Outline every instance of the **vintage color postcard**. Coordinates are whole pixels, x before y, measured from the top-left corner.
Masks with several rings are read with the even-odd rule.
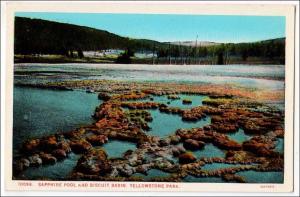
[[[96,191],[156,191],[281,192],[293,192],[293,113],[294,83],[294,20],[295,8],[291,5],[205,5],[194,2],[135,2],[22,2],[9,2],[6,8],[7,35],[6,84],[6,145],[5,181],[7,190]]]

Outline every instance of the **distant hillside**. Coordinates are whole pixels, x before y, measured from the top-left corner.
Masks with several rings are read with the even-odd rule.
[[[171,42],[171,44],[175,45],[190,46],[194,47],[211,46],[220,45],[221,43],[212,42],[206,41],[183,41],[181,42],[177,41],[175,42]]]
[[[113,62],[120,63],[125,62],[130,63],[134,62],[139,63],[154,63],[155,61],[162,64],[169,64],[173,61],[177,64],[225,64],[242,63],[265,64],[284,64],[285,60],[285,38],[280,38],[248,43],[219,43],[204,41],[194,41],[161,42],[145,39],[134,39],[120,36],[104,30],[100,30],[93,28],[44,20],[19,17],[15,17],[15,62],[93,62],[97,63],[102,62]],[[98,51],[108,49],[120,49],[125,51],[117,56],[89,57],[85,57],[83,51]],[[152,57],[135,57],[135,52],[153,53]],[[58,55],[60,56],[44,58],[43,54],[50,55]],[[40,54],[37,58],[35,54]]]
[[[133,39],[127,38],[102,30],[81,26],[37,19],[32,19],[20,17],[15,17],[15,53],[20,54],[45,53],[56,54],[63,54],[68,50],[90,50],[113,49],[126,49],[130,47],[134,49],[148,50],[152,50],[154,46],[164,46],[165,44],[150,40],[140,39]]]
[[[204,47],[215,46],[220,45],[225,43],[221,43],[206,41],[177,41],[175,42],[169,42],[173,45],[189,46],[196,47]],[[253,42],[251,43],[272,43],[270,42],[279,43],[285,43],[285,38],[275,38],[277,39],[272,39],[259,41]],[[242,43],[237,43],[240,44],[244,44]]]

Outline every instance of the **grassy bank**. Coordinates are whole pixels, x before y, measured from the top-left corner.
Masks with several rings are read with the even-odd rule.
[[[14,56],[14,62],[17,63],[115,63],[118,56],[95,57],[72,58],[61,55],[45,55],[41,56],[29,55],[18,55],[18,54]],[[132,64],[174,64],[179,65],[183,64],[214,65],[218,63],[213,59],[203,59],[199,60],[193,59],[186,59],[174,58],[170,60],[169,58],[140,58],[132,57]],[[266,65],[270,64],[275,65],[280,65],[283,63],[279,61],[281,60],[276,59],[270,60],[272,59],[265,59],[254,57],[250,57],[246,60],[242,60],[241,58],[231,58],[227,60],[225,64],[245,64],[258,65],[262,64]]]
[[[114,63],[114,59],[110,58],[103,58],[105,59],[99,58],[87,58],[89,57],[81,58],[72,58],[61,55],[50,55],[44,56],[24,55],[15,55],[14,58],[14,62],[17,63]]]

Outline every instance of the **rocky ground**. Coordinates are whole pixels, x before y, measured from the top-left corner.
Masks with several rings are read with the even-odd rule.
[[[284,113],[263,103],[267,100],[279,100],[283,98],[282,92],[252,91],[224,86],[167,83],[141,83],[117,82],[98,80],[86,80],[84,81],[74,81],[34,85],[40,88],[51,88],[72,90],[76,88],[85,89],[89,87],[98,93],[98,98],[104,102],[96,108],[93,116],[95,120],[94,124],[79,128],[73,131],[68,131],[49,136],[26,141],[23,145],[20,157],[14,158],[13,171],[15,179],[23,179],[19,176],[26,168],[43,165],[55,165],[57,161],[66,159],[71,152],[82,155],[67,180],[145,181],[143,177],[135,175],[136,172],[146,175],[149,170],[156,169],[170,173],[168,177],[154,177],[150,181],[171,181],[179,182],[189,175],[196,177],[219,177],[228,182],[247,182],[244,178],[235,173],[248,170],[261,171],[284,171],[284,154],[275,151],[275,139],[284,137]],[[153,118],[147,109],[157,109],[163,113],[177,114],[182,117],[182,121],[197,121],[208,116],[211,116],[211,124],[201,128],[179,129],[167,137],[163,138],[153,136],[147,131]],[[180,99],[179,94],[207,95],[209,98],[203,101],[203,106],[199,106],[188,109],[183,109],[152,101],[151,97],[163,95],[171,99]],[[105,151],[101,146],[111,140],[127,141],[136,143],[137,150],[127,150],[121,158],[109,158]],[[226,158],[196,158],[192,151],[203,149],[209,142],[226,152]],[[252,138],[240,144],[230,138],[225,134],[237,132],[240,127]],[[218,163],[234,164],[236,166],[209,171],[201,169],[205,164]],[[140,100],[145,98],[151,98],[147,103]],[[191,101],[187,100],[183,103],[188,105]]]

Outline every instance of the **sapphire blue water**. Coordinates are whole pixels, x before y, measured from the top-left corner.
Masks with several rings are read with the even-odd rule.
[[[134,151],[136,148],[136,144],[134,143],[124,141],[112,140],[108,140],[110,141],[102,146],[106,152],[109,158],[122,158],[123,154],[128,150],[130,150]]]
[[[239,175],[245,178],[247,182],[252,183],[283,183],[284,176],[283,178],[284,173],[282,172],[263,172],[253,171],[252,170],[248,171],[238,172],[237,175]]]
[[[182,120],[181,116],[177,115],[162,113],[158,110],[149,110],[153,119],[154,120],[148,124],[152,128],[149,132],[150,135],[164,137],[168,136],[175,133],[176,130],[182,128],[186,129],[195,128],[200,128],[211,123],[211,118],[207,117],[198,121],[194,122],[190,122],[182,121]]]
[[[168,99],[168,97],[166,96],[150,96],[150,98],[149,98],[138,100],[144,102],[149,101],[161,103],[163,103],[169,106],[170,107],[178,107],[182,109],[186,109],[195,107],[200,106],[202,105],[202,101],[207,98],[208,98],[208,96],[200,95],[193,95],[181,94],[177,94],[175,95],[179,97],[179,99]],[[182,100],[187,99],[191,101],[193,102],[190,104],[183,104]]]
[[[221,179],[223,178],[217,177],[196,177],[189,175],[187,176],[183,179],[186,182],[192,182],[207,183],[223,183],[225,182]]]
[[[200,150],[198,150],[193,152],[194,154],[197,158],[206,157],[210,158],[212,157],[216,157],[225,158],[225,151],[222,150],[210,143],[208,144],[206,144],[204,148]]]
[[[93,122],[91,115],[94,113],[95,107],[102,103],[98,99],[96,94],[88,94],[82,91],[60,91],[20,87],[14,87],[13,104],[13,131],[14,141],[13,139],[14,149],[17,149],[23,141],[30,138],[46,136],[61,131],[68,131]]]
[[[202,170],[207,170],[209,171],[214,170],[226,168],[236,167],[240,166],[235,164],[219,163],[213,163],[211,164],[207,164],[201,167]]]
[[[249,135],[245,134],[244,130],[241,128],[239,128],[237,132],[227,134],[231,139],[237,142],[242,143],[245,141],[249,140],[252,137]]]
[[[157,169],[151,169],[147,171],[147,175],[145,175],[141,173],[135,173],[134,176],[142,177],[146,180],[151,180],[149,179],[157,177],[161,178],[170,176],[170,173],[165,172]]]
[[[282,138],[277,138],[276,144],[275,147],[275,151],[280,152],[278,153],[283,153],[284,151],[284,139]]]
[[[97,99],[97,94],[88,94],[82,91],[61,91],[37,89],[33,88],[15,87],[14,90],[13,106],[14,115],[13,119],[14,151],[16,151],[18,146],[25,140],[29,138],[45,136],[61,131],[68,131],[93,122],[92,115],[96,106],[102,102]],[[152,129],[148,134],[164,137],[174,133],[178,128],[185,128],[202,127],[210,123],[210,117],[196,122],[184,122],[179,115],[168,114],[159,112],[159,110],[149,110],[154,120],[149,124]],[[71,154],[67,159],[58,162],[54,165],[43,165],[37,168],[30,168],[24,171],[25,178],[32,179],[46,178],[56,180],[60,180],[67,177],[75,166],[80,155]],[[250,183],[260,182],[267,183],[282,183],[283,179],[283,172],[266,172],[246,171],[237,173],[244,177]],[[120,157],[128,150],[135,150],[137,146],[133,143],[113,140],[102,146],[108,154],[109,158]],[[224,158],[226,152],[211,144],[206,144],[202,150],[192,151],[198,160],[202,157],[219,157]],[[220,178],[211,177],[207,178],[197,178],[189,175],[183,179],[187,182],[225,182]],[[148,170],[148,176],[142,175],[147,180],[154,177],[165,177],[171,174],[156,169]],[[229,137],[241,143],[250,138],[241,129],[237,132],[229,135]],[[231,165],[219,164],[205,165],[202,169],[206,168],[210,170],[227,167],[231,167]],[[283,152],[283,139],[278,137],[275,150],[279,152]],[[193,96],[195,106],[201,105],[201,96]],[[173,102],[174,106],[180,107],[182,104],[178,99],[178,102]],[[177,158],[169,158],[177,164]]]

